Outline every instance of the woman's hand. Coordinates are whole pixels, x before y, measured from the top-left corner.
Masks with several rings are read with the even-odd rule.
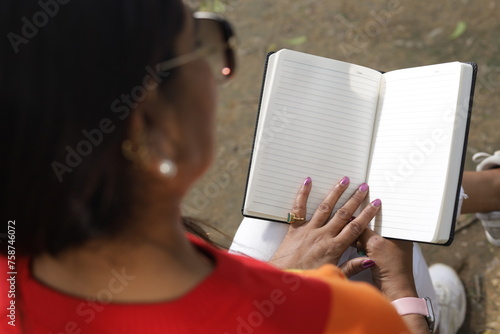
[[[287,235],[270,262],[278,267],[285,269],[312,269],[327,263],[337,264],[344,251],[356,241],[364,232],[369,223],[377,213],[381,203],[379,199],[375,200],[362,211],[356,218],[352,219],[353,214],[365,198],[368,192],[368,185],[364,182],[348,201],[331,217],[332,211],[338,200],[349,185],[349,178],[343,177],[333,188],[315,212],[310,221],[296,221],[291,223]],[[297,217],[306,217],[306,204],[312,185],[311,178],[306,178],[298,193],[291,212]],[[373,265],[373,261],[368,258],[358,258],[346,262],[341,267],[346,276],[351,276]]]
[[[405,297],[417,297],[413,274],[413,243],[407,241],[386,239],[369,229],[366,229],[363,233],[359,240],[358,246],[366,252],[367,256],[375,261],[376,265],[371,268],[373,280],[374,283],[389,300],[393,300]]]
[[[377,263],[371,269],[374,284],[376,284],[383,294],[391,301],[401,298],[408,297],[418,297],[414,281],[413,272],[413,242],[386,239],[367,228],[360,238],[358,246],[364,249],[369,257],[373,259]],[[429,327],[424,317],[418,314],[408,314],[401,317],[412,331],[412,333],[429,333]]]

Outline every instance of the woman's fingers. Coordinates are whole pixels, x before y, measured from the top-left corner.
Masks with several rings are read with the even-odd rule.
[[[353,214],[361,204],[367,195],[369,187],[366,183],[362,183],[348,201],[336,212],[333,218],[334,219],[345,224],[349,222]]]
[[[311,226],[318,227],[323,226],[327,222],[331,215],[333,209],[339,199],[344,192],[348,187],[350,181],[348,177],[343,177],[331,190],[327,196],[316,210],[310,222]]]
[[[362,183],[350,198],[341,208],[336,211],[334,215],[328,223],[326,228],[334,235],[338,235],[346,225],[352,221],[353,215],[368,194],[368,186],[366,183]]]
[[[370,203],[370,205],[366,206],[360,214],[353,220],[346,225],[338,234],[336,238],[340,245],[347,247],[352,244],[361,237],[367,228],[369,223],[373,219],[380,209],[381,202],[378,198]]]
[[[362,234],[358,239],[357,248],[363,248],[366,252],[367,246],[367,245],[371,240],[380,238],[383,239],[381,236],[372,230],[370,229],[365,229],[365,230]]]
[[[283,241],[271,260],[272,263],[282,268],[314,268],[326,263],[337,264],[342,254],[350,244],[354,244],[356,240],[363,232],[372,218],[376,215],[380,201],[374,202],[362,211],[359,216],[349,223],[352,213],[357,209],[364,199],[368,190],[366,185],[362,185],[343,207],[346,219],[338,219],[341,214],[337,213],[337,219],[330,219],[333,208],[341,196],[348,187],[349,179],[344,177],[334,186],[310,221],[306,225],[304,220],[292,220],[288,232]],[[290,213],[299,218],[305,218],[307,213],[306,205],[312,186],[311,178],[306,178],[300,188]],[[347,261],[343,266],[344,270],[347,276],[353,275],[373,265],[372,261],[360,260]]]
[[[304,218],[304,220],[296,220],[291,222],[291,226],[298,226],[302,225],[305,221],[307,204],[307,200],[312,186],[312,179],[308,176],[304,181],[298,192],[293,205],[292,210],[290,213],[294,215],[299,218]]]
[[[355,258],[347,261],[340,265],[340,268],[346,277],[351,277],[375,265],[375,262],[371,259],[364,257],[358,257],[360,258]]]
[[[312,228],[318,228],[327,225],[323,228],[328,229],[328,234],[335,237],[343,245],[347,246],[355,241],[361,235],[368,225],[371,220],[377,213],[381,203],[378,199],[374,201],[363,210],[359,216],[353,219],[352,215],[358,208],[368,194],[368,184],[362,183],[348,201],[336,212],[332,218],[328,221],[333,209],[337,202],[349,185],[350,181],[348,177],[343,177],[331,190],[327,196],[316,210],[311,220],[308,225]],[[291,225],[295,227],[301,226],[305,223],[305,219],[307,212],[307,202],[312,186],[312,181],[309,176],[304,181],[297,194],[291,212],[296,218],[304,218],[303,220],[292,220]]]

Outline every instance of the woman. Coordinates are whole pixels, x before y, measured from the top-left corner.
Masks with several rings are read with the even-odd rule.
[[[229,77],[234,71],[228,23],[203,15],[194,15],[177,0],[41,1],[2,1],[0,25],[8,43],[1,51],[1,97],[12,144],[4,152],[8,166],[6,188],[9,193],[9,247],[3,247],[2,262],[10,267],[2,284],[2,333],[405,333],[429,333],[429,326],[424,316],[417,314],[399,316],[387,300],[371,286],[346,281],[340,270],[330,264],[300,275],[281,271],[260,262],[226,254],[187,232],[178,207],[187,190],[208,169],[213,151],[217,77]],[[389,300],[416,296],[411,267],[412,244],[385,240],[364,228],[380,208],[380,201],[375,201],[351,222],[339,213],[330,218],[328,210],[344,190],[348,179],[339,181],[309,224],[326,228],[338,242],[327,254],[326,261],[310,253],[305,259],[316,259],[315,265],[336,261],[348,246],[358,238],[377,264],[374,271],[381,290]],[[342,211],[350,217],[366,195],[367,185],[362,185]],[[307,178],[297,199],[297,210],[305,203],[311,183]],[[358,260],[351,265],[364,267]],[[283,265],[295,268],[293,261]]]

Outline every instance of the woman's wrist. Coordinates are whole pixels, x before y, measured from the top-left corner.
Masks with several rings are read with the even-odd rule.
[[[418,297],[416,289],[413,278],[410,281],[394,283],[386,283],[381,286],[381,291],[388,300],[392,301],[402,298],[409,297]]]

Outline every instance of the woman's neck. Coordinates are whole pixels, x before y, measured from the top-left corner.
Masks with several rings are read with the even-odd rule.
[[[142,211],[150,214],[144,215],[139,224],[134,224],[135,228],[118,238],[92,241],[79,248],[68,250],[56,257],[45,254],[33,259],[33,276],[47,285],[67,294],[110,302],[155,302],[178,298],[192,289],[211,273],[213,265],[210,259],[199,251],[186,238],[180,213],[160,216],[150,211]],[[169,217],[169,221],[153,217]]]

